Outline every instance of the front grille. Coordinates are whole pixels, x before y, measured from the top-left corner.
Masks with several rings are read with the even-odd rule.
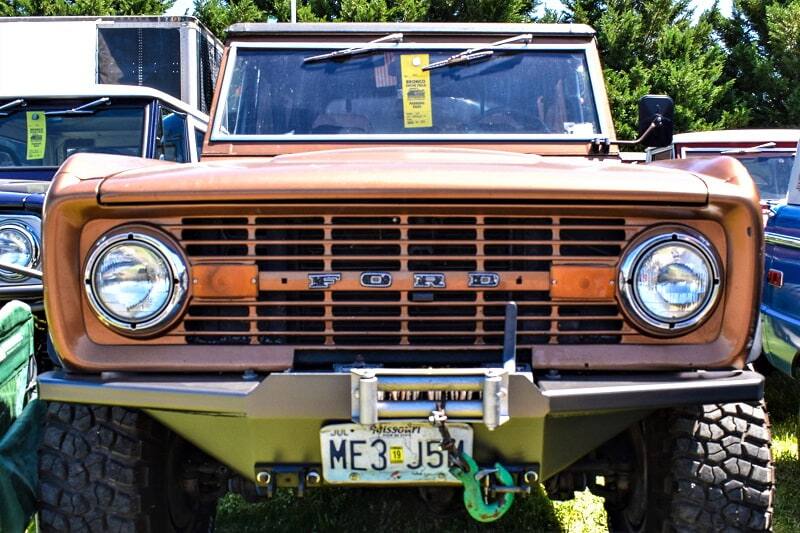
[[[539,344],[616,344],[637,333],[626,325],[614,301],[552,301],[547,285],[532,291],[525,281],[537,276],[544,280],[553,264],[615,265],[627,241],[644,226],[623,218],[594,217],[437,215],[428,213],[367,216],[359,214],[309,214],[307,208],[301,216],[264,216],[188,217],[164,227],[180,240],[192,263],[256,263],[263,282],[265,276],[287,290],[261,290],[253,301],[193,300],[182,323],[169,333],[191,344],[286,345],[304,349],[454,349],[499,349],[503,342],[505,304],[512,300],[518,303],[518,345],[521,350]],[[307,273],[339,273],[386,272],[398,277],[412,273],[444,273],[449,281],[470,272],[494,272],[520,286],[519,290],[480,289],[461,286],[441,289],[373,288],[334,285],[328,290],[314,290],[291,284],[291,280],[305,280]]]

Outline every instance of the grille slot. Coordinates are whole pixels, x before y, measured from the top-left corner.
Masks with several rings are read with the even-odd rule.
[[[219,261],[257,264],[260,271],[286,284],[288,278],[317,272],[388,272],[397,277],[413,272],[444,273],[449,283],[466,272],[495,272],[517,284],[532,273],[547,273],[556,262],[614,265],[629,238],[643,227],[623,218],[532,216],[349,215],[340,211],[334,215],[219,217],[190,217],[166,228],[182,242],[192,262]],[[169,335],[180,336],[189,344],[250,344],[294,346],[301,350],[376,347],[386,350],[407,348],[493,350],[502,348],[505,303],[512,300],[518,303],[518,347],[523,351],[537,344],[615,344],[637,335],[626,323],[613,302],[552,301],[548,290],[506,290],[454,287],[439,289],[394,290],[390,288],[338,288],[335,283],[330,290],[262,290],[253,301],[194,301],[185,318]]]

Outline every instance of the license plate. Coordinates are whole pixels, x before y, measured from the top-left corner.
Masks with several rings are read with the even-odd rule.
[[[378,484],[453,483],[458,482],[449,472],[446,452],[440,449],[441,437],[439,430],[430,424],[411,422],[383,423],[370,426],[349,423],[324,426],[320,432],[323,477],[329,484],[357,484],[374,483]],[[472,454],[473,432],[469,425],[448,423],[447,427],[458,448]]]

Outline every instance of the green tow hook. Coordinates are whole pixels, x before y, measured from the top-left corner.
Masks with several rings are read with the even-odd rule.
[[[462,451],[460,455],[466,469],[458,466],[451,466],[450,471],[464,486],[464,504],[469,514],[477,521],[486,523],[498,520],[509,510],[513,503],[515,497],[513,492],[500,493],[498,499],[490,503],[484,500],[479,469],[474,459]],[[515,486],[513,476],[501,465],[497,462],[492,473],[496,476],[497,482],[502,486],[511,488]]]

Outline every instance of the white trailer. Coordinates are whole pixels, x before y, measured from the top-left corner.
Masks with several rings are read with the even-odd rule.
[[[206,113],[210,105],[222,52],[222,44],[195,17],[42,17],[0,18],[0,93],[28,94],[80,89],[98,84],[119,84],[151,87],[179,99]]]

